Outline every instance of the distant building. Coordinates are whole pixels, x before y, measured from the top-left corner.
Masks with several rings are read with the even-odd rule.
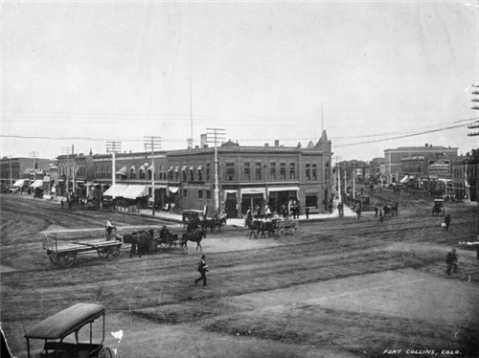
[[[473,150],[471,155],[468,153],[467,155],[458,157],[452,164],[452,183],[453,193],[456,198],[471,201],[477,201],[477,195],[478,165],[479,163],[478,158],[479,150]]]
[[[43,180],[44,175],[49,172],[49,167],[50,161],[49,159],[22,157],[15,157],[9,158],[5,157],[0,160],[0,180],[2,189],[7,189],[13,186],[16,182],[21,180],[23,185],[27,191],[29,186],[36,180]]]
[[[441,174],[443,169],[445,169],[444,162],[443,164],[440,160],[444,157],[452,158],[457,157],[457,152],[458,148],[445,147],[441,146],[434,146],[431,144],[427,144],[422,147],[399,147],[395,149],[387,149],[384,151],[385,155],[385,175],[388,183],[392,183],[399,182],[405,175],[403,168],[402,159],[409,157],[422,157],[427,158],[429,164],[428,173],[432,176]]]

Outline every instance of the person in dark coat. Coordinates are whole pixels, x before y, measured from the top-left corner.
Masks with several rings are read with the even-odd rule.
[[[309,219],[309,207],[306,207],[305,212],[306,215],[306,219]]]
[[[445,218],[444,224],[445,222],[445,228],[447,232],[451,221],[451,219],[450,214],[447,214]]]
[[[379,216],[378,215],[379,210],[377,206],[375,206],[374,209],[375,213],[375,217]]]
[[[199,281],[203,280],[203,286],[204,288],[207,284],[206,272],[208,272],[208,266],[206,263],[206,259],[204,253],[201,258],[201,260],[198,266],[198,271],[201,275],[201,277],[195,280],[195,284],[197,285]]]
[[[446,273],[447,271],[447,275],[451,275],[451,271],[452,269],[453,273],[457,273],[458,261],[457,255],[456,253],[456,249],[453,248],[447,255],[446,259],[446,263],[448,267]]]

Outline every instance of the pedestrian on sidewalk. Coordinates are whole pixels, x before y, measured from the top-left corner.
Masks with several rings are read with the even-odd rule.
[[[199,281],[203,280],[203,287],[207,286],[207,282],[206,273],[207,272],[209,271],[208,266],[206,263],[206,258],[204,254],[203,254],[201,258],[201,260],[198,266],[198,271],[201,275],[201,277],[195,280],[195,284],[197,285]]]
[[[64,206],[64,201],[65,200],[61,199],[61,207],[63,210]]]
[[[305,212],[306,215],[306,219],[309,219],[309,207],[306,207]]]

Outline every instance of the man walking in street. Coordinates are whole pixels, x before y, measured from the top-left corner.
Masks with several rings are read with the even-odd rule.
[[[200,272],[201,276],[201,277],[195,280],[195,284],[197,285],[199,281],[203,280],[203,286],[204,288],[207,284],[206,272],[208,272],[208,266],[206,263],[206,259],[204,253],[201,258],[201,260],[198,266],[198,272]]]
[[[457,274],[458,260],[456,252],[456,248],[455,250],[454,248],[447,254],[446,261],[448,267],[446,273],[447,271],[447,275],[451,275],[451,270],[453,270],[453,273]]]
[[[451,221],[451,219],[450,214],[447,214],[445,218],[444,224],[445,222],[445,228],[447,232]]]

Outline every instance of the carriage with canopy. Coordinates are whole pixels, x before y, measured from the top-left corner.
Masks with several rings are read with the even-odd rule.
[[[105,337],[105,319],[106,311],[105,307],[99,304],[87,303],[78,303],[49,317],[27,330],[24,336],[27,346],[28,358],[32,358],[35,350],[31,345],[31,340],[40,340],[44,342],[42,351],[33,357],[39,358],[55,357],[85,358],[114,358],[114,353],[110,348],[103,345]],[[102,317],[102,335],[101,342],[94,343],[93,336],[93,323]],[[89,335],[86,334],[82,328],[88,325],[90,326]]]

